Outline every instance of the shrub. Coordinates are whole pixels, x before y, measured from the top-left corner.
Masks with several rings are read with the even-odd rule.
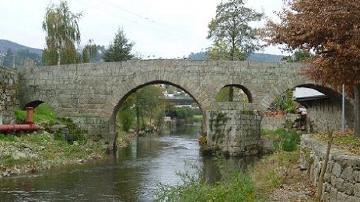
[[[298,145],[300,142],[300,134],[299,134],[294,130],[282,129],[278,129],[274,131],[268,130],[262,130],[262,135],[274,141],[275,147],[277,149],[285,151],[294,151],[296,150]]]

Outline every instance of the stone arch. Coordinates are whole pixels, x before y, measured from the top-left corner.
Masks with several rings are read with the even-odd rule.
[[[37,107],[41,104],[46,103],[44,101],[40,100],[36,100],[29,102],[24,105],[23,108],[24,109],[28,107],[36,108]]]
[[[225,88],[229,87],[233,87],[239,89],[243,91],[247,97],[249,103],[252,103],[253,101],[253,96],[251,92],[248,88],[243,85],[239,84],[227,84],[223,86],[216,90],[216,95],[214,96],[217,96],[220,91]]]
[[[113,105],[111,116],[109,122],[109,130],[112,140],[111,140],[115,148],[116,134],[116,123],[115,125],[116,117],[117,113],[121,107],[123,103],[127,98],[128,96],[137,91],[137,90],[149,85],[160,84],[167,84],[175,87],[180,89],[184,91],[196,102],[200,109],[202,113],[203,117],[203,129],[206,130],[205,122],[206,118],[206,109],[204,108],[204,104],[201,103],[198,98],[197,98],[192,94],[191,90],[185,88],[180,85],[174,83],[169,81],[163,80],[155,80],[148,82],[135,86],[124,94],[124,95],[120,97],[120,99],[114,107]]]
[[[277,93],[271,97],[273,98],[269,105],[263,111],[267,110],[275,99],[278,96],[290,89],[301,88],[305,88],[312,89],[324,94],[324,96],[306,97],[302,99],[298,99],[296,102],[308,109],[308,113],[310,120],[314,122],[315,125],[317,125],[315,131],[325,131],[328,126],[336,130],[340,130],[341,119],[341,115],[342,95],[339,91],[329,86],[322,85],[317,83],[307,82],[300,82],[292,86],[283,86],[278,89],[282,89],[282,93]],[[345,97],[345,113],[346,125],[351,129],[353,125],[353,105],[352,101],[349,97]]]

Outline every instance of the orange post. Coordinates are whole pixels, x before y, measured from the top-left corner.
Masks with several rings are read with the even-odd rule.
[[[26,119],[25,123],[29,124],[33,124],[34,123],[33,120],[33,115],[34,111],[33,107],[26,107],[27,115],[26,114]]]

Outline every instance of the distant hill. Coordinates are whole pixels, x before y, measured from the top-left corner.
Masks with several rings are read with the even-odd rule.
[[[34,64],[37,65],[41,65],[41,62],[42,50],[25,46],[11,41],[7,40],[0,39],[0,65],[6,67],[11,68],[15,66],[15,67],[20,68],[24,66],[29,64],[29,62]]]
[[[8,40],[0,39],[0,52],[6,53],[5,52],[9,49],[13,52],[17,52],[23,50],[27,50],[31,53],[37,54],[37,55],[41,56],[42,52],[42,50],[40,49],[33,48],[22,45],[15,42],[10,41]]]
[[[281,61],[284,56],[282,55],[265,54],[261,53],[254,53],[250,55],[247,60],[251,61],[262,62],[270,62],[277,63]]]
[[[266,62],[274,62],[276,63],[281,61],[281,59],[285,56],[279,55],[266,54],[258,53],[252,53],[247,60],[249,61]],[[191,53],[188,57],[190,60],[200,61],[202,60],[206,60],[208,56],[207,53],[208,52],[199,52],[195,53]]]

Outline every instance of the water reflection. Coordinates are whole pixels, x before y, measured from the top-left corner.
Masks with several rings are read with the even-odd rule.
[[[207,182],[214,182],[220,178],[221,173],[215,157],[204,157],[200,155],[198,142],[197,141],[198,127],[185,127],[165,134],[159,137],[157,136],[141,137],[136,139],[126,148],[120,149],[114,158],[104,161],[52,170],[38,175],[6,178],[0,180],[0,197],[1,201],[84,201],[88,200],[93,201],[152,201],[156,188],[159,183],[175,185],[181,182],[180,177],[176,174],[178,171],[198,174],[199,170],[193,167],[200,168]],[[242,169],[249,164],[249,160],[230,159],[220,161],[221,167]]]

